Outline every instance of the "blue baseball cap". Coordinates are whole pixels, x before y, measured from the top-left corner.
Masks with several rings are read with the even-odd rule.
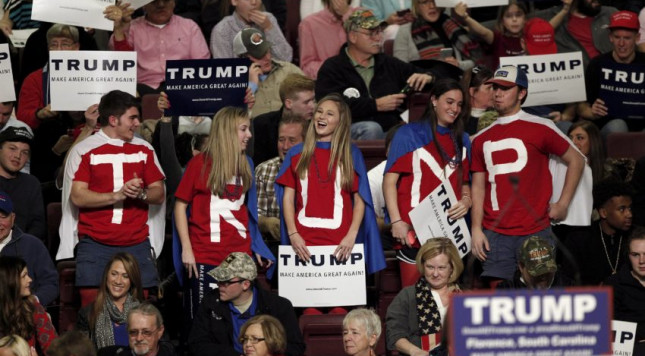
[[[505,87],[509,87],[518,86],[528,89],[528,79],[524,71],[514,66],[509,65],[507,66],[503,66],[497,69],[494,74],[493,78],[487,81],[486,84],[497,84]]]
[[[12,201],[10,197],[7,193],[0,191],[0,211],[4,212],[6,214],[11,214],[13,211],[13,205]]]

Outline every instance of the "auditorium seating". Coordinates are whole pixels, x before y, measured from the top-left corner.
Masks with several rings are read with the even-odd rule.
[[[55,260],[55,256],[57,252],[60,241],[59,232],[59,227],[62,217],[62,207],[60,202],[54,202],[48,204],[46,209],[47,219],[47,240],[44,242],[53,260]]]
[[[379,140],[366,140],[352,141],[361,151],[363,155],[367,169],[369,170],[377,165],[386,159],[385,143],[383,139]]]
[[[612,158],[629,158],[638,159],[645,156],[645,132],[629,132],[625,133],[612,133],[607,136],[607,157]]]
[[[157,101],[159,97],[159,94],[145,94],[141,99],[141,115],[142,121],[145,120],[151,119],[155,120],[160,119],[163,114],[163,112],[158,109],[157,105]]]
[[[75,261],[62,261],[57,263],[57,268],[59,276],[59,298],[60,302],[58,330],[59,333],[63,333],[74,328],[77,319],[78,311],[80,307],[80,298],[78,291],[75,287]]]
[[[342,336],[342,322],[345,315],[333,314],[323,314],[319,315],[302,315],[299,320],[300,329],[301,329],[306,347],[306,356],[318,356],[345,355],[344,350]]]
[[[414,92],[408,96],[409,122],[419,121],[422,117],[430,101],[430,93],[426,92]]]

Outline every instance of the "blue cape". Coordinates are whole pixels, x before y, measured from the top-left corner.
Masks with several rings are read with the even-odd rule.
[[[386,267],[385,259],[380,237],[380,233],[377,225],[365,163],[360,150],[352,143],[351,148],[352,157],[355,171],[359,179],[359,187],[358,192],[365,204],[365,210],[363,220],[359,229],[355,243],[362,243],[364,247],[364,252],[368,273],[374,273]],[[280,209],[283,212],[283,201],[284,187],[276,182],[283,174],[289,170],[293,156],[302,152],[302,143],[291,148],[286,155],[280,170],[276,178],[275,191]],[[291,245],[283,215],[281,214],[280,222],[281,228],[281,245]],[[317,142],[315,147],[330,150],[331,142]]]
[[[408,153],[412,152],[433,142],[432,131],[429,120],[414,122],[401,126],[397,131],[390,145],[384,174],[388,172],[397,160]],[[467,133],[463,133],[462,138],[462,143],[467,151],[467,157],[470,162],[471,154],[471,143]],[[450,132],[450,129],[441,126],[437,126],[438,133],[442,135]],[[389,223],[389,216],[386,209],[386,223]]]
[[[276,267],[276,259],[266,245],[259,230],[258,224],[257,201],[257,194],[254,173],[255,172],[253,162],[249,156],[246,156],[250,166],[253,175],[251,188],[247,191],[245,199],[249,218],[249,222],[248,227],[251,238],[251,248],[252,252],[257,253],[264,258],[274,262],[267,272],[267,277],[271,279]],[[181,243],[175,226],[174,213],[173,215],[172,224],[173,244],[172,242],[173,252],[173,262],[179,283],[183,286],[184,268],[181,257],[182,251]],[[187,217],[190,217],[190,205],[187,209]],[[232,253],[237,251],[228,251]]]

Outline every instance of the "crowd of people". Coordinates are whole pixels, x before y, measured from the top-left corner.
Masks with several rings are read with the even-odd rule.
[[[0,43],[9,43],[14,30],[36,28],[23,49],[10,46],[17,100],[0,104],[0,355],[289,355],[304,355],[307,348],[298,321],[298,315],[344,314],[342,339],[346,355],[375,356],[382,332],[387,349],[408,355],[449,355],[446,330],[451,294],[478,288],[546,289],[573,286],[612,286],[615,319],[637,323],[635,354],[645,351],[645,228],[645,161],[607,159],[605,145],[609,134],[645,130],[645,118],[626,115],[601,93],[603,73],[615,68],[638,71],[645,63],[645,1],[573,0],[534,2],[515,0],[496,8],[470,8],[462,1],[453,8],[438,8],[433,0],[301,0],[299,10],[284,0],[152,0],[137,10],[124,0],[108,5],[102,14],[114,24],[112,32],[31,20],[31,0],[3,0]],[[373,309],[343,305],[298,308],[266,285],[277,287],[278,245],[290,245],[298,259],[309,263],[313,246],[332,246],[336,261],[348,261],[356,244],[362,244],[367,273],[374,274],[386,267],[386,251],[392,250],[397,259],[402,288],[381,318]],[[84,111],[52,111],[49,52],[98,50],[134,51],[138,58],[136,95],[114,89]],[[165,115],[173,104],[166,92],[166,60],[244,58],[250,61],[243,107],[225,106],[212,117]],[[519,66],[498,66],[502,57],[555,54],[581,51],[585,75],[586,101],[525,107],[531,81]],[[448,221],[467,221],[471,236],[471,251],[465,251],[448,236],[425,240],[416,234],[413,213],[425,198],[441,186],[455,194],[446,211]],[[58,336],[47,308],[56,305],[60,287],[54,260],[75,260],[75,286],[81,301],[75,329]],[[368,168],[357,141],[384,139],[385,162]],[[51,202],[61,202],[60,244],[49,241],[45,208]],[[406,110],[412,93],[426,94],[425,113],[417,120]],[[142,97],[156,97],[160,119],[142,120]],[[297,40],[286,30],[286,13],[301,11]],[[179,321],[181,328],[164,326],[164,318]]]

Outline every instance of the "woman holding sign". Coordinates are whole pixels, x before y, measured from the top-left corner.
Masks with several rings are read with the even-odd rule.
[[[358,148],[350,143],[351,112],[348,106],[339,94],[330,94],[319,101],[314,112],[314,117],[307,131],[304,142],[291,148],[287,154],[276,180],[276,192],[282,213],[281,226],[282,244],[290,244],[301,260],[309,261],[311,254],[307,246],[321,246],[330,245],[337,246],[334,253],[338,259],[347,260],[352,252],[355,243],[363,243],[369,274],[386,267],[371,197],[364,160]]]
[[[412,356],[427,356],[429,351],[438,346],[442,339],[441,332],[444,322],[451,294],[461,291],[456,282],[463,271],[464,267],[457,249],[450,239],[441,237],[428,240],[421,248],[416,258],[416,267],[421,276],[414,285],[406,287],[397,295],[388,308],[386,316],[386,341],[388,350],[396,350],[400,353]],[[446,344],[439,347],[447,347]]]
[[[450,79],[443,79],[436,82],[431,92],[431,101],[423,120],[402,126],[394,137],[390,147],[383,183],[383,190],[398,258],[400,263],[402,286],[413,285],[419,276],[414,266],[416,253],[420,245],[414,232],[409,214],[425,198],[444,183],[453,190],[457,199],[447,212],[449,218],[454,220],[464,217],[472,205],[469,186],[469,170],[470,142],[469,137],[464,131],[464,123],[469,111],[465,102],[463,89],[457,81]]]
[[[251,135],[249,113],[244,109],[232,107],[223,107],[214,117],[205,150],[190,160],[175,194],[176,198],[174,210],[175,225],[181,244],[181,260],[188,274],[189,293],[186,293],[193,314],[201,302],[201,298],[215,281],[206,273],[220,264],[231,251],[245,252],[250,255],[254,252],[260,267],[264,256],[268,268],[274,258],[262,240],[257,224],[257,198],[253,174],[252,160],[244,153]]]

